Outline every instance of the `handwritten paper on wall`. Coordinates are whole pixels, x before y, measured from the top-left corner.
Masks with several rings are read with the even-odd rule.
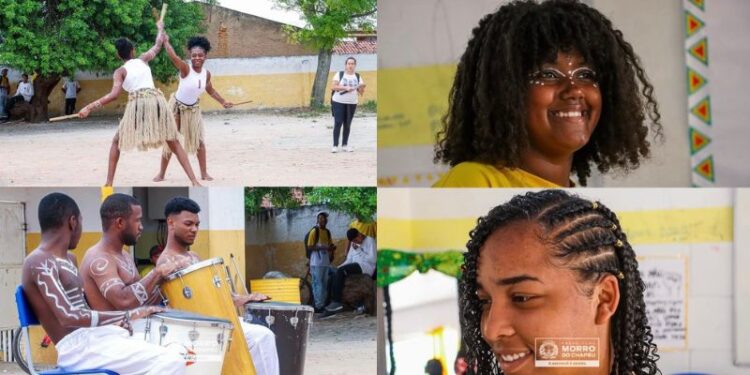
[[[687,348],[687,284],[686,257],[639,257],[639,269],[646,288],[644,296],[649,324],[651,327],[655,342],[660,350],[678,350]]]

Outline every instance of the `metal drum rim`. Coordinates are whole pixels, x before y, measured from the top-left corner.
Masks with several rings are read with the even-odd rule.
[[[223,264],[224,262],[221,257],[214,257],[216,258],[211,258],[191,265],[187,267],[168,275],[166,278],[167,281],[170,281],[182,276],[184,276],[189,273],[200,269],[218,264]]]
[[[313,308],[307,305],[290,303],[280,302],[272,302],[251,302],[244,305],[246,311],[250,309],[257,310],[268,310],[291,311],[305,311],[314,312]]]
[[[198,327],[222,327],[232,329],[233,325],[231,321],[225,319],[205,316],[206,320],[197,320],[185,318],[175,317],[161,312],[159,313],[155,313],[143,319],[158,319],[162,321],[162,322],[167,321],[185,322],[193,324]]]

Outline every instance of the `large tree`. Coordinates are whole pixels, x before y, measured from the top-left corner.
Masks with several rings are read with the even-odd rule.
[[[46,121],[48,117],[48,97],[63,75],[69,72],[85,71],[101,73],[110,73],[123,63],[116,56],[114,41],[120,37],[127,37],[135,43],[138,53],[142,53],[153,45],[156,34],[154,9],[160,9],[163,2],[168,3],[168,11],[165,19],[166,29],[174,45],[180,45],[190,36],[203,30],[203,14],[198,3],[187,3],[181,0],[129,0],[125,1],[81,0],[0,0],[0,64],[22,71],[36,74],[30,119],[34,122]],[[154,77],[165,83],[174,77],[175,71],[170,61],[161,53],[157,58],[150,63]]]
[[[278,5],[284,9],[296,11],[302,15],[307,24],[303,29],[290,27],[286,29],[293,40],[309,46],[318,51],[318,64],[311,97],[311,106],[320,108],[323,104],[328,75],[330,68],[333,47],[353,30],[370,30],[374,28],[374,22],[377,6],[377,0],[274,0]]]

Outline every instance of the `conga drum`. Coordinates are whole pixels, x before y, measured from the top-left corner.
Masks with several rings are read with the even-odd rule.
[[[169,348],[181,354],[185,359],[187,367],[185,375],[195,375],[220,374],[226,351],[229,345],[229,339],[232,333],[233,327],[229,320],[217,318],[176,310],[171,310],[151,315],[132,322],[133,337],[157,345]]]
[[[236,308],[233,303],[227,275],[223,266],[223,259],[217,257],[199,262],[169,275],[166,280],[161,286],[162,293],[166,298],[168,307],[218,318],[229,320],[234,327],[225,357],[222,369],[222,375],[255,375],[256,373],[240,323]]]
[[[260,303],[249,303],[245,305],[244,321],[264,325],[273,331],[275,335],[281,375],[303,375],[306,349],[314,311],[312,307],[306,305],[278,302],[264,302]]]

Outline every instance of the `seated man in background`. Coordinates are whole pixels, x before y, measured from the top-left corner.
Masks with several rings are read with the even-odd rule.
[[[330,313],[335,313],[343,309],[341,302],[345,281],[348,276],[359,274],[374,275],[377,260],[376,249],[376,242],[372,237],[366,236],[354,228],[350,228],[347,232],[347,237],[351,244],[347,254],[346,260],[338,267],[333,277],[332,288],[332,302],[326,307],[326,311]]]

